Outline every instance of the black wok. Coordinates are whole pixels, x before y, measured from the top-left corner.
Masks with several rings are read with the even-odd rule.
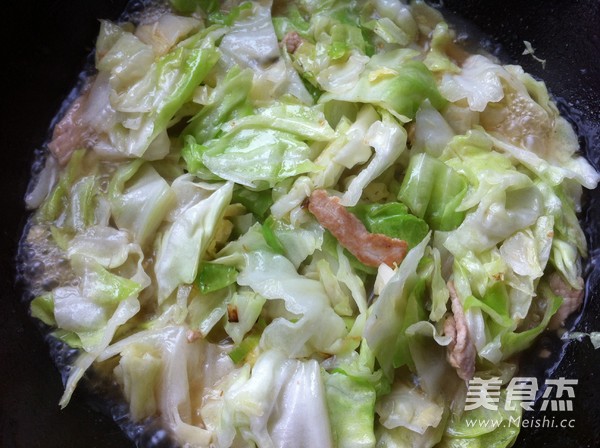
[[[46,138],[48,125],[83,68],[98,29],[98,18],[116,19],[125,6],[126,0],[47,0],[43,2],[11,2],[3,6],[2,71],[0,174],[2,185],[0,192],[1,231],[0,240],[0,447],[122,447],[133,446],[110,417],[95,411],[96,404],[88,392],[78,391],[68,407],[61,412],[57,404],[62,391],[60,375],[51,361],[42,335],[27,315],[26,306],[21,303],[22,292],[15,282],[15,254],[26,216],[23,201],[34,151]],[[488,49],[522,65],[530,73],[543,78],[579,131],[583,149],[596,168],[600,168],[600,0],[506,1],[445,0],[442,5],[449,11],[472,22],[501,46],[488,42]],[[523,364],[521,376],[535,375],[578,379],[573,412],[553,413],[549,417],[574,419],[574,428],[523,428],[515,447],[600,447],[600,350],[594,350],[589,340],[565,342],[549,334],[543,336],[531,350],[531,358]],[[598,189],[587,194],[587,204],[582,217],[590,245],[586,301],[581,317],[572,320],[569,325],[579,331],[600,330],[600,219],[600,193]],[[547,60],[545,69],[529,55],[522,55],[525,40],[530,41],[540,57]],[[549,349],[553,354],[544,360],[535,356],[542,349]]]

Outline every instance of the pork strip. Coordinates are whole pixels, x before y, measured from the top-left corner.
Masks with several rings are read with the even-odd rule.
[[[444,335],[452,337],[452,341],[447,348],[447,358],[450,364],[456,369],[458,376],[462,379],[467,381],[473,378],[475,370],[476,348],[470,337],[468,328],[462,305],[452,282],[448,282],[447,286],[450,292],[451,302],[451,306],[453,315],[448,317],[444,324]]]
[[[65,165],[69,160],[74,150],[90,147],[90,141],[93,140],[93,132],[88,125],[84,123],[83,116],[90,91],[91,81],[82,90],[79,97],[75,99],[61,120],[55,125],[51,141],[48,144],[48,148],[61,165]]]
[[[571,285],[567,284],[559,274],[555,272],[549,277],[549,285],[553,293],[563,298],[563,301],[556,313],[550,320],[548,327],[549,329],[554,330],[564,326],[565,320],[573,313],[580,309],[583,302],[584,292],[584,282],[582,278],[578,278],[580,289],[574,289]]]
[[[298,48],[302,44],[303,40],[295,30],[286,34],[283,39],[282,42],[286,49],[289,54],[293,54]]]
[[[340,244],[352,253],[359,260],[366,265],[376,267],[384,263],[391,267],[400,264],[406,255],[408,248],[406,241],[386,236],[388,235],[370,233],[358,218],[339,203],[339,198],[330,196],[323,190],[314,190],[309,199],[309,210],[323,227],[330,231]]]

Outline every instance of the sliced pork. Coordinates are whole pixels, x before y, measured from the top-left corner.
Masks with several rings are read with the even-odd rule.
[[[391,267],[401,264],[408,250],[408,246],[405,241],[387,236],[388,235],[370,233],[358,218],[339,203],[339,198],[329,195],[323,190],[314,190],[309,199],[309,210],[316,218],[323,227],[330,231],[340,244],[348,250],[363,263],[368,266],[377,267],[383,263]]]

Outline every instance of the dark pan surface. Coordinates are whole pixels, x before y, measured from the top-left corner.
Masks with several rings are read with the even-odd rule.
[[[59,411],[57,403],[62,391],[60,376],[50,360],[47,346],[38,330],[28,317],[25,306],[19,302],[22,292],[15,284],[14,256],[25,217],[23,202],[33,152],[46,138],[48,125],[66,96],[74,85],[92,47],[98,30],[98,18],[116,18],[124,8],[126,0],[46,0],[42,2],[12,2],[3,7],[2,70],[0,173],[2,188],[0,195],[0,383],[0,447],[91,448],[132,446],[111,419],[93,410],[93,402],[85,392],[79,390],[65,411]],[[506,1],[445,0],[444,8],[468,19],[500,44],[505,55],[534,75],[542,77],[579,129],[583,146],[596,168],[600,166],[600,5],[598,0]],[[515,447],[600,447],[600,350],[594,350],[588,340],[566,344],[548,334],[540,340],[532,353],[546,347],[554,354],[548,359],[524,363],[521,376],[546,375],[578,379],[573,412],[544,414],[549,417],[574,419],[575,428],[551,428],[523,429]],[[589,267],[588,292],[583,317],[571,324],[579,331],[600,330],[600,266],[592,261]],[[588,232],[591,253],[600,263],[600,192],[596,190],[588,195],[588,206],[583,218]],[[529,55],[521,55],[524,48],[523,39],[531,42],[538,56],[547,60],[545,69]],[[557,367],[553,366],[563,351],[565,356]]]

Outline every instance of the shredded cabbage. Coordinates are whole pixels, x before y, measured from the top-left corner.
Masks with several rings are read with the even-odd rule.
[[[454,32],[439,13],[420,1],[379,0],[278,2],[262,1],[228,2],[226,11],[215,1],[174,0],[140,25],[102,22],[96,48],[96,70],[66,118],[58,124],[43,170],[27,197],[28,207],[35,209],[25,244],[56,258],[54,277],[39,283],[30,311],[79,354],[69,371],[60,405],[64,407],[87,370],[102,363],[122,389],[133,422],[157,418],[182,447],[354,447],[511,446],[519,429],[505,423],[519,417],[520,411],[463,410],[466,378],[498,373],[506,385],[514,373],[507,361],[530,346],[565,302],[583,295],[582,262],[588,247],[577,217],[583,188],[596,188],[600,175],[578,151],[577,135],[554,104],[545,86],[515,66],[503,65],[483,54],[456,59]],[[466,419],[496,419],[506,424],[493,428],[470,428]],[[365,257],[394,248],[405,251],[392,261]],[[465,351],[459,353],[457,338],[464,338]],[[325,192],[326,207],[314,201]]]

